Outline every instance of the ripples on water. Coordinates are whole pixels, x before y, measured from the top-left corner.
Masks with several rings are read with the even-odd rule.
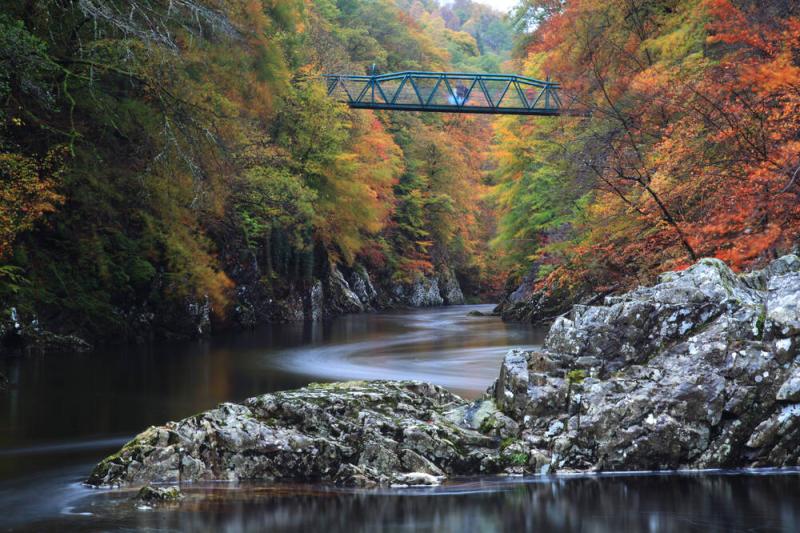
[[[462,307],[343,317],[328,323],[279,325],[203,342],[163,344],[145,349],[114,349],[91,354],[67,354],[0,360],[0,369],[11,380],[11,390],[0,397],[0,530],[53,531],[164,530],[215,531],[452,531],[457,532],[508,531],[663,532],[696,531],[800,531],[800,476],[794,472],[761,474],[715,473],[684,475],[610,476],[463,480],[433,489],[343,491],[324,486],[212,485],[185,487],[189,495],[179,508],[139,509],[130,500],[132,492],[91,490],[80,485],[94,464],[146,426],[187,416],[225,401],[235,401],[261,393],[302,386],[311,381],[358,379],[422,379],[442,385],[468,397],[478,397],[495,379],[503,355],[510,347],[528,347],[541,343],[545,331],[518,324],[504,324],[495,318],[466,316],[470,310],[489,311],[491,306]]]

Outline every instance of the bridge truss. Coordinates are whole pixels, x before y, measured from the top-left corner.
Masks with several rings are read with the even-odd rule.
[[[516,75],[407,71],[378,75],[326,75],[328,95],[348,104],[351,108],[366,109],[411,111],[555,116],[561,113],[562,104],[559,95],[560,84]]]

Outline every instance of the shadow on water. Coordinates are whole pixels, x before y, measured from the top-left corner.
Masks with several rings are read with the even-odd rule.
[[[183,487],[188,496],[177,508],[137,509],[130,492],[91,490],[80,484],[94,464],[146,426],[187,416],[225,401],[235,401],[261,393],[303,386],[312,381],[356,379],[421,379],[444,385],[467,397],[478,397],[496,377],[501,359],[509,348],[540,345],[545,331],[520,324],[505,324],[495,318],[467,316],[470,310],[489,311],[491,306],[458,307],[342,317],[327,323],[276,325],[203,342],[165,343],[145,348],[110,349],[90,354],[63,354],[0,360],[0,371],[8,376],[12,387],[0,397],[0,530],[53,531],[164,530],[219,531],[499,531],[503,530],[612,532],[627,531],[800,531],[800,478],[796,473],[611,476],[461,480],[435,489],[343,491],[320,485],[247,485],[234,488],[224,484]]]

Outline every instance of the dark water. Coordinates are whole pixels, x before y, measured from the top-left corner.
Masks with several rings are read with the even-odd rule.
[[[149,349],[120,349],[91,354],[67,354],[0,360],[0,370],[10,378],[11,390],[0,397],[0,530],[57,531],[164,530],[217,531],[501,531],[505,530],[610,532],[625,531],[800,531],[800,472],[735,472],[634,476],[469,479],[453,481],[439,488],[345,491],[319,485],[208,485],[185,487],[186,499],[176,508],[141,509],[131,502],[131,492],[89,490],[80,484],[95,463],[144,427],[187,416],[225,401],[238,400],[261,393],[302,386],[312,381],[355,379],[423,379],[444,385],[466,396],[477,397],[494,379],[507,348],[540,344],[543,332],[526,326],[504,324],[494,318],[465,316],[471,309],[489,310],[489,305],[345,317],[323,325],[282,325],[204,342],[159,345]]]

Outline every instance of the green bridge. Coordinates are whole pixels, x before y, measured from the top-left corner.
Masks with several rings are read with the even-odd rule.
[[[348,104],[351,108],[385,110],[460,113],[504,114],[552,116],[561,114],[562,105],[559,96],[560,84],[516,75],[409,71],[377,75],[326,75],[328,95]]]

